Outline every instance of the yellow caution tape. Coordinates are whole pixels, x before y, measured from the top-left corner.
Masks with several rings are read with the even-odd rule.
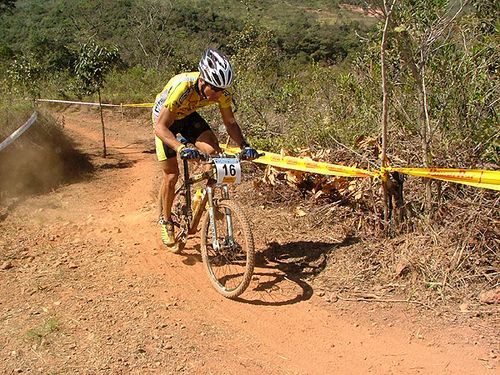
[[[150,108],[154,106],[154,103],[139,103],[135,104],[122,104],[123,107],[133,107],[140,108],[138,107],[146,108]]]
[[[104,107],[134,107],[138,108],[142,107],[145,108],[149,108],[153,107],[154,103],[141,103],[133,104],[135,103],[127,104],[121,104],[99,103],[91,102],[71,101],[51,99],[36,99],[37,102],[47,102],[68,104],[89,105],[94,106],[98,106],[100,105]]]
[[[383,182],[387,182],[388,178],[389,168],[387,167],[382,166],[380,170],[375,172],[377,177],[379,177],[382,181]]]
[[[500,191],[500,171],[464,169],[434,168],[388,168],[388,170],[397,171],[404,174],[441,180],[464,184],[484,188],[496,190]]]
[[[258,163],[270,165],[286,169],[290,169],[326,175],[342,176],[347,177],[380,177],[383,181],[387,176],[388,172],[392,171],[396,171],[404,174],[447,181],[500,191],[500,171],[464,169],[436,168],[397,168],[389,167],[383,168],[379,171],[370,171],[357,168],[338,165],[322,162],[318,162],[301,158],[281,155],[273,153],[265,152],[265,155],[253,161]],[[221,146],[226,152],[233,153],[237,153],[241,149],[222,146]],[[259,150],[259,154],[264,152]]]
[[[308,159],[281,155],[273,153],[265,152],[265,155],[255,160],[255,162],[274,166],[281,168],[297,170],[306,172],[347,177],[379,177],[383,180],[387,180],[388,172],[395,171],[409,175],[447,181],[500,191],[500,171],[461,169],[439,168],[394,168],[390,167],[382,168],[378,171],[370,171],[357,168],[338,165],[322,162],[318,162]],[[123,104],[119,105],[102,103],[101,106],[120,107],[149,108],[154,106],[154,103]],[[37,101],[44,102],[52,102],[87,105],[99,105],[99,103],[76,102],[72,101],[41,99],[37,99]],[[229,153],[238,153],[240,149],[220,146]],[[264,152],[259,150],[260,154]]]
[[[353,167],[342,166],[323,162],[319,162],[291,156],[284,156],[273,153],[265,152],[265,155],[259,158],[254,160],[254,162],[264,164],[275,166],[281,168],[298,170],[301,171],[326,175],[342,176],[347,177],[373,177],[377,176],[377,173]],[[220,146],[227,152],[232,153],[236,153],[241,150],[238,148],[234,148]],[[264,151],[258,150],[259,154]]]

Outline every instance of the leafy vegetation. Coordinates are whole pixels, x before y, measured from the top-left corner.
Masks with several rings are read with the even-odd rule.
[[[381,110],[380,53],[381,22],[373,17],[361,16],[338,7],[340,2],[315,0],[306,5],[298,1],[231,0],[166,2],[155,0],[83,1],[77,2],[24,0],[4,3],[0,33],[0,94],[8,101],[13,97],[30,97],[82,98],[85,94],[76,79],[84,54],[80,48],[89,38],[113,53],[113,66],[103,62],[110,71],[99,92],[105,102],[150,102],[170,76],[180,71],[196,69],[200,54],[207,45],[219,46],[231,56],[238,73],[236,105],[240,121],[246,133],[256,145],[271,150],[296,146],[331,147],[339,141],[353,148],[359,136],[378,136]],[[458,12],[452,1],[396,2],[388,49],[388,73],[390,84],[390,155],[396,155],[403,165],[429,165],[479,167],[485,163],[499,163],[496,101],[498,97],[498,33],[496,23],[497,1],[472,1]],[[351,4],[380,9],[381,1],[374,0],[369,2],[352,1]],[[206,115],[215,122],[218,114],[208,109]]]
[[[337,140],[352,146],[359,135],[376,135],[378,131],[381,99],[379,50],[381,23],[376,18],[364,16],[364,22],[359,22],[359,15],[348,18],[338,2],[316,0],[306,5],[298,1],[229,0],[164,2],[156,0],[83,1],[77,2],[2,1],[2,22],[0,26],[0,76],[3,82],[1,95],[37,97],[42,94],[48,97],[73,98],[84,95],[75,80],[78,65],[82,60],[81,45],[91,38],[115,53],[114,60],[121,62],[107,75],[108,83],[102,87],[103,100],[117,102],[150,101],[171,75],[183,70],[195,70],[202,50],[209,45],[220,46],[234,60],[238,76],[237,106],[243,127],[257,145],[275,150],[284,146],[308,146],[329,147]],[[427,127],[428,162],[442,166],[476,166],[486,162],[498,163],[498,116],[495,105],[498,97],[498,35],[495,14],[498,10],[497,1],[472,1],[458,13],[449,1],[397,2],[388,50],[388,73],[391,86],[391,153],[396,154],[408,165],[420,165],[424,157],[416,145],[422,142],[422,129]],[[422,96],[425,88],[427,120],[423,128]],[[380,6],[380,1],[363,2],[353,1],[353,5]],[[401,147],[403,139],[418,140]]]
[[[75,73],[82,84],[81,89],[88,94],[92,94],[97,92],[98,96],[103,138],[103,156],[106,157],[106,147],[105,128],[103,119],[102,108],[101,91],[105,81],[106,75],[118,61],[118,53],[116,48],[106,48],[97,44],[94,40],[82,45],[78,60],[75,66]]]
[[[42,339],[54,332],[59,331],[59,321],[55,318],[50,318],[37,328],[31,329],[26,333],[27,339],[35,341],[39,343]]]
[[[15,6],[15,0],[0,0],[0,16],[3,12],[4,13],[11,11]]]

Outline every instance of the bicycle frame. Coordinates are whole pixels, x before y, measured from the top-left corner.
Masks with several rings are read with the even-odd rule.
[[[222,199],[229,199],[228,185],[224,184],[212,184],[208,181],[204,189],[204,193],[196,212],[192,212],[191,186],[196,183],[205,180],[210,180],[212,172],[211,171],[207,171],[192,177],[189,176],[189,165],[187,160],[183,160],[183,167],[184,183],[177,190],[174,194],[185,194],[186,206],[183,213],[187,222],[188,232],[184,233],[180,232],[177,237],[180,238],[184,235],[191,235],[196,233],[199,222],[208,202],[208,212],[210,216],[211,228],[213,236],[213,248],[217,250],[221,249],[216,236],[217,231],[215,218],[214,197],[215,193],[214,188],[221,188]],[[233,236],[233,232],[232,219],[230,213],[226,211],[226,220],[228,231],[228,235],[232,240]]]
[[[201,207],[206,204],[207,200],[207,194],[204,195],[199,207],[198,212],[194,213],[192,212],[191,191],[191,185],[201,181],[207,178],[206,172],[200,175],[189,177],[189,168],[187,160],[183,160],[184,183],[176,189],[175,195],[180,194],[184,194],[185,196],[186,204],[185,211],[181,213],[184,215],[188,225],[188,234],[192,234],[196,232],[197,226],[201,217],[202,212]]]

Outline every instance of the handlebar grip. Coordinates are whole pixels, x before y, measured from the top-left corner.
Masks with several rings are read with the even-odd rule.
[[[181,143],[185,145],[187,145],[189,143],[187,139],[181,134],[179,134],[181,133],[177,134],[176,139]]]
[[[237,154],[237,157],[241,160],[251,161],[258,158],[262,156],[265,156],[265,153],[258,153],[256,158],[250,158],[252,159],[244,158],[243,155],[243,151],[241,151],[241,152]]]
[[[203,161],[209,161],[210,159],[210,158],[208,154],[200,153],[200,156],[195,158],[190,158],[184,157],[181,155],[180,154],[180,159],[183,160]]]

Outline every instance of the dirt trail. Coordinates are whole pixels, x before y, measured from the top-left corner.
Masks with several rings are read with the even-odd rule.
[[[468,327],[439,326],[423,321],[407,306],[384,304],[352,304],[345,302],[329,303],[319,297],[306,281],[291,276],[270,264],[260,266],[248,291],[237,302],[222,298],[210,287],[193,239],[181,256],[167,253],[159,246],[155,199],[160,176],[150,142],[151,133],[147,124],[107,114],[109,158],[101,159],[101,137],[98,117],[91,112],[63,112],[67,131],[98,168],[93,179],[63,187],[47,195],[31,198],[20,204],[1,225],[2,234],[0,241],[10,265],[0,271],[0,373],[59,373],[106,374],[110,373],[271,374],[400,374],[494,374],[498,364],[490,343]],[[266,223],[272,229],[275,223]]]

